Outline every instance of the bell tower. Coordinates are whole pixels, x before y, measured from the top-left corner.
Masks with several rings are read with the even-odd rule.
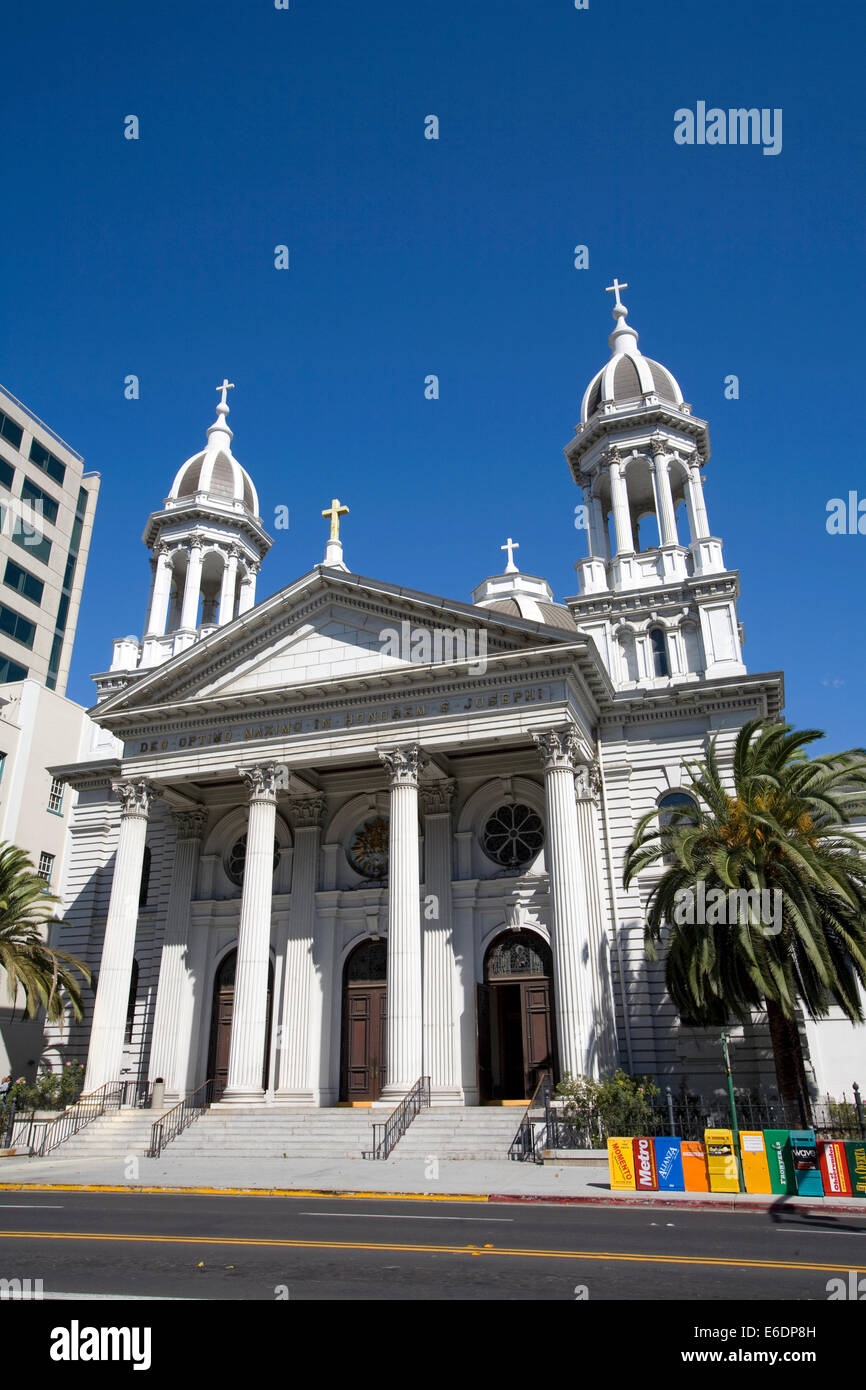
[[[574,480],[582,492],[588,555],[574,564],[580,580],[580,595],[566,601],[580,631],[593,637],[617,689],[663,686],[746,673],[741,654],[743,636],[737,613],[739,576],[725,567],[721,540],[712,535],[703,493],[703,470],[710,456],[708,423],[693,415],[672,372],[643,354],[619,293],[628,286],[613,280],[615,327],[609,338],[610,360],[592,379],[583,396],[580,422],[564,451]]]
[[[111,671],[95,677],[99,698],[105,698],[137,675],[160,664],[247,612],[255,605],[256,580],[262,560],[273,542],[262,526],[256,490],[251,479],[231,453],[232,432],[227,423],[227,393],[234,385],[223,379],[215,422],[208,428],[206,447],[186,461],[177,473],[163,507],[149,516],[142,539],[151,552],[152,579],[142,640],[132,636],[115,640]]]

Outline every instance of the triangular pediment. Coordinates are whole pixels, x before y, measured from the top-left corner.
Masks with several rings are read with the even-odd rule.
[[[431,662],[461,667],[507,652],[586,643],[575,634],[491,610],[367,580],[320,567],[167,662],[142,675],[98,707],[98,716],[199,699],[253,700],[266,692],[332,685],[364,679],[386,683],[411,667],[417,670]]]

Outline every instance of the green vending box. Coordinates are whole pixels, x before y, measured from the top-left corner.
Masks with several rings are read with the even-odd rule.
[[[852,1190],[852,1196],[866,1200],[866,1141],[860,1140],[858,1141],[845,1141],[845,1150]]]
[[[776,1195],[796,1195],[797,1190],[794,1172],[789,1130],[765,1129],[764,1134],[772,1193]]]

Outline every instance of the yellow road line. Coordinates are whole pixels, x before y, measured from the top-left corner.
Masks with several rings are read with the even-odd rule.
[[[378,1252],[429,1253],[478,1256],[482,1255],[535,1258],[606,1261],[701,1266],[830,1272],[838,1272],[838,1261],[833,1264],[713,1257],[657,1255],[630,1252],[578,1251],[467,1245],[457,1246],[426,1244],[299,1240],[280,1238],[259,1238],[99,1233],[21,1231],[0,1231],[0,1239],[20,1239],[172,1244],[203,1246],[265,1247]]]
[[[340,1191],[325,1189],[238,1188],[228,1187],[176,1187],[156,1185],[115,1185],[44,1183],[0,1183],[0,1192],[13,1191],[59,1191],[127,1194],[132,1193],[180,1195],[224,1195],[315,1198],[341,1200],[369,1200],[486,1203],[490,1200],[488,1194],[433,1193],[372,1190]]]

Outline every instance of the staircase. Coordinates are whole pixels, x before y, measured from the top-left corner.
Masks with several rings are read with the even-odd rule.
[[[47,1158],[70,1159],[113,1158],[145,1155],[150,1145],[151,1127],[166,1111],[130,1108],[108,1112],[93,1120],[51,1152]]]
[[[518,1129],[523,1112],[519,1107],[432,1107],[421,1111],[393,1150],[393,1158],[423,1160],[428,1156],[451,1160],[461,1159],[500,1160],[508,1158],[509,1147]]]
[[[164,1156],[171,1158],[213,1157],[260,1158],[360,1158],[363,1149],[370,1146],[372,1136],[371,1111],[365,1108],[284,1108],[240,1105],[224,1109],[211,1108],[167,1146]]]

